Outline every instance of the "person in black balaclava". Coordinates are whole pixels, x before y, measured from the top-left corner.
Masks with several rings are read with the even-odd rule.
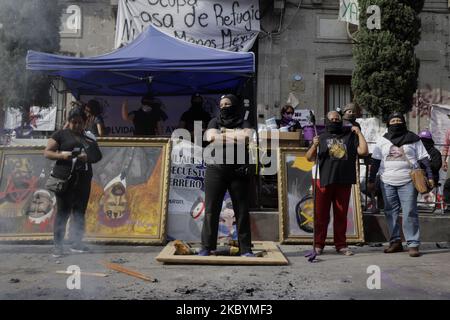
[[[342,118],[344,127],[348,127],[350,128],[353,126],[357,126],[360,130],[361,128],[360,124],[356,121],[357,115],[357,108],[355,104],[353,103],[347,103],[349,104],[345,105],[342,111],[343,113]]]
[[[202,231],[202,248],[198,254],[203,257],[213,254],[216,249],[220,214],[224,197],[227,189],[231,197],[237,225],[240,254],[247,257],[253,257],[251,246],[251,234],[249,212],[249,200],[248,195],[250,179],[248,150],[246,146],[253,132],[250,123],[244,119],[243,109],[240,101],[236,96],[229,94],[221,97],[220,102],[220,112],[218,116],[210,121],[206,133],[207,139],[210,143],[208,149],[213,151],[212,157],[205,160],[206,164],[205,187],[205,216]],[[240,145],[245,152],[238,152]],[[245,159],[240,159],[244,153],[246,154]]]
[[[419,250],[420,243],[419,228],[419,222],[417,206],[417,191],[412,181],[411,174],[411,169],[421,166],[425,168],[430,188],[434,187],[433,175],[431,170],[429,156],[419,136],[407,130],[406,122],[403,114],[396,112],[387,117],[388,132],[378,140],[373,150],[368,187],[370,193],[375,191],[375,180],[378,170],[380,175],[380,185],[384,202],[384,210],[390,234],[390,246],[383,251],[387,253],[403,252],[400,232],[402,228],[407,244],[410,257],[420,257]],[[401,210],[403,217],[403,223],[401,226],[398,219]]]
[[[133,123],[134,127],[134,136],[156,136],[165,134],[163,126],[163,122],[167,120],[168,118],[167,114],[161,109],[162,101],[150,94],[148,94],[142,97],[141,102],[142,106],[137,110],[128,112],[128,100],[125,100],[122,105],[122,119]]]
[[[191,96],[191,107],[185,112],[182,115],[179,122],[179,128],[183,128],[187,130],[192,134],[194,130],[194,125],[195,121],[201,121],[201,126],[203,130],[205,130],[211,118],[210,114],[203,109],[203,102],[204,104],[203,97],[198,93]]]
[[[322,254],[327,236],[327,231],[330,218],[330,212],[331,204],[333,205],[334,223],[333,231],[336,250],[339,254],[349,256],[354,254],[348,248],[346,243],[347,215],[351,191],[351,186],[356,183],[356,166],[357,156],[365,156],[369,153],[367,143],[359,128],[355,126],[351,127],[351,130],[346,130],[343,126],[342,118],[337,111],[332,111],[328,113],[326,121],[326,131],[319,136],[314,137],[312,145],[306,154],[307,161],[315,161],[318,155],[319,175],[319,179],[314,179],[312,183],[316,183],[316,211],[314,237],[315,250],[318,255]]]

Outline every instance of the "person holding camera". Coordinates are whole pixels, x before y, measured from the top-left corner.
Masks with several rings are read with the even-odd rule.
[[[56,161],[52,171],[51,175],[59,179],[68,179],[67,189],[61,193],[56,193],[57,207],[57,211],[54,223],[54,242],[53,257],[61,257],[64,253],[63,244],[68,219],[72,213],[71,228],[73,243],[70,249],[73,252],[83,253],[89,250],[82,242],[85,226],[85,215],[90,193],[92,174],[92,167],[86,150],[86,139],[92,139],[86,137],[84,130],[87,117],[81,108],[75,108],[70,111],[68,118],[68,127],[55,132],[48,141],[44,154],[46,158]]]

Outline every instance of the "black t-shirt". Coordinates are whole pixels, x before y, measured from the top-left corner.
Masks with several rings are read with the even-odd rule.
[[[194,121],[202,121],[202,128],[205,129],[209,123],[211,119],[211,117],[209,113],[203,110],[199,111],[196,111],[192,109],[190,109],[185,112],[184,112],[179,120],[185,122],[185,128],[190,132],[194,131]]]
[[[356,165],[358,141],[356,134],[345,130],[344,133],[339,135],[333,134],[326,132],[321,134],[319,137],[320,142],[319,147],[319,159],[320,185],[323,187],[332,184],[356,184]]]
[[[233,164],[237,165],[238,166],[251,163],[250,162],[250,158],[248,145],[245,146],[245,152],[244,159],[240,159],[242,158],[242,147],[239,147],[237,143],[235,143],[234,146],[234,159]],[[222,130],[221,126],[217,123],[217,118],[213,118],[209,123],[207,129],[213,129]],[[235,129],[251,129],[252,127],[249,121],[244,120],[240,126]],[[226,150],[225,145],[225,143],[223,143],[223,150],[222,148],[223,156],[223,163],[221,164],[227,164],[226,160],[227,160]],[[215,156],[215,152],[212,152],[212,155]],[[238,157],[238,152],[239,154],[239,160]]]
[[[51,138],[58,143],[58,151],[68,151],[70,152],[77,148],[83,149],[83,146],[79,137],[69,129],[63,129],[59,130],[52,134]],[[58,178],[64,179],[68,177],[70,173],[72,166],[72,160],[57,160],[55,165],[53,169],[53,175]],[[74,167],[74,171],[87,171],[92,172],[91,165],[78,160],[77,160]]]
[[[160,109],[154,107],[151,111],[147,112],[141,109],[136,110],[129,113],[129,115],[134,115],[133,123],[134,125],[134,136],[145,136],[156,135],[157,123],[160,121],[164,121],[167,119],[167,115]]]

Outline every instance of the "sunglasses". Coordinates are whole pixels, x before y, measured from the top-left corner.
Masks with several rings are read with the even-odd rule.
[[[285,112],[285,114],[289,114],[293,115],[295,113],[293,112]]]

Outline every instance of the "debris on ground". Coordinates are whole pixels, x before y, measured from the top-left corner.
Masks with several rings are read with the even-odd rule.
[[[156,282],[159,280],[151,278],[143,274],[133,270],[126,268],[114,263],[104,262],[102,262],[107,268],[116,271],[135,277],[146,281],[152,282]]]
[[[9,283],[19,283],[20,281],[20,279],[14,278],[13,278],[9,280]]]
[[[195,254],[195,252],[191,247],[190,245],[181,240],[175,240],[173,243],[173,244],[175,248],[175,255],[191,255]]]
[[[193,289],[185,287],[183,288],[177,288],[173,291],[175,292],[183,294],[191,294],[195,292],[196,290],[197,289]]]
[[[437,242],[435,243],[437,248],[442,249],[446,249],[450,248],[447,242],[447,244],[442,244]]]
[[[126,259],[122,258],[114,258],[116,259],[111,259],[110,262],[113,263],[120,264],[124,264],[130,262]]]

